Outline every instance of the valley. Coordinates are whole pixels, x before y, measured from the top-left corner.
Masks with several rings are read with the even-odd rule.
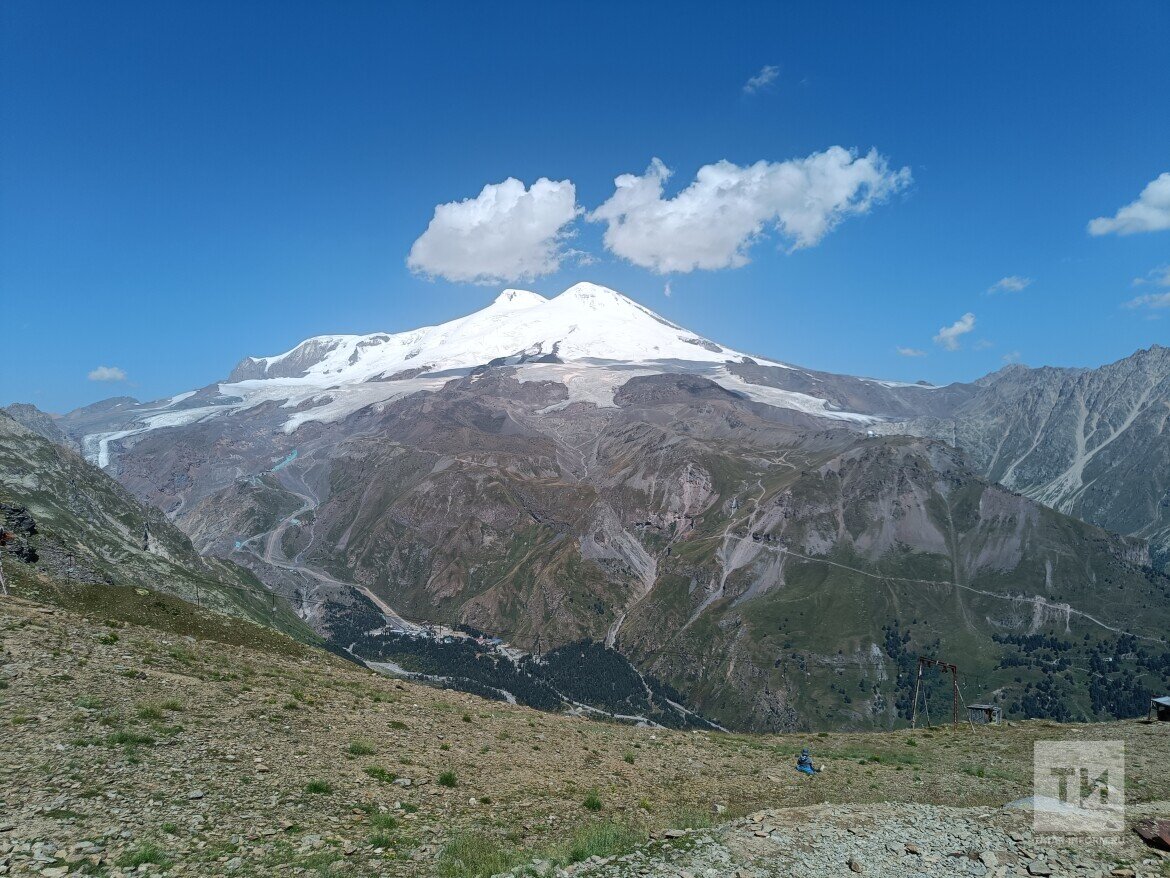
[[[1125,716],[1138,692],[1170,687],[1170,582],[1161,564],[1156,515],[1116,536],[1061,512],[1114,523],[1021,478],[1027,467],[985,463],[973,429],[1001,430],[1000,460],[1018,428],[1004,425],[1011,412],[1053,412],[1031,425],[1030,466],[1064,442],[1064,408],[1079,405],[1085,477],[1116,495],[1132,467],[1153,466],[1170,445],[1155,421],[1170,369],[1161,347],[1096,372],[1009,369],[970,385],[910,385],[822,373],[740,353],[676,326],[613,290],[580,283],[553,299],[509,289],[481,313],[413,332],[312,338],[283,355],[244,359],[225,382],[155,403],[114,400],[48,422],[145,503],[163,510],[203,554],[246,568],[334,649],[361,647],[384,666],[456,682],[473,692],[518,698],[502,680],[541,692],[547,684],[519,667],[559,650],[600,646],[631,672],[617,701],[592,701],[562,689],[562,703],[673,724],[694,713],[719,727],[756,730],[892,728],[908,720],[906,655],[961,656],[968,697],[1000,704],[1010,715],[1095,720]],[[1090,661],[1123,639],[1142,645],[1132,658],[1090,671]],[[639,677],[668,688],[672,696],[627,703]],[[46,419],[25,408],[14,413],[47,433]],[[1021,655],[1028,638],[1044,639],[1046,652]],[[1140,374],[1132,399],[1115,389]],[[1093,469],[1122,450],[1128,463]],[[1056,679],[1043,662],[1069,665]],[[1137,496],[1162,491],[1155,478]]]

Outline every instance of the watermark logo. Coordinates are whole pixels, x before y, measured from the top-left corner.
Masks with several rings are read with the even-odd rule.
[[[1103,835],[1124,832],[1125,778],[1124,741],[1089,741],[1085,742],[1037,741],[1034,745],[1034,832],[1049,834],[1086,834]]]

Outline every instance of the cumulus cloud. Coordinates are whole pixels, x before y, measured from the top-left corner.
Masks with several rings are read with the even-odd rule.
[[[1145,186],[1138,199],[1120,208],[1113,217],[1101,217],[1091,220],[1088,225],[1088,230],[1091,235],[1098,236],[1109,234],[1124,235],[1170,229],[1170,171],[1162,174]]]
[[[976,321],[975,314],[968,312],[949,326],[942,327],[934,337],[934,342],[947,350],[954,351],[959,349],[961,337],[974,330]]]
[[[912,182],[909,168],[891,171],[885,158],[873,150],[863,156],[838,146],[805,157],[781,162],[760,161],[745,168],[725,160],[701,167],[692,183],[672,198],[663,198],[664,185],[672,172],[656,157],[643,175],[625,174],[616,178],[614,195],[587,216],[590,221],[607,223],[603,242],[612,253],[636,265],[662,273],[742,267],[749,262],[748,249],[773,229],[795,250],[816,245],[848,215],[863,214]]]
[[[579,213],[574,185],[570,180],[557,181],[541,178],[527,188],[517,179],[509,178],[501,183],[485,185],[477,197],[436,206],[432,220],[425,231],[412,246],[406,263],[412,272],[432,277],[442,277],[450,281],[491,284],[532,279],[555,272],[569,253],[564,246],[570,233],[567,228]]]
[[[747,80],[743,87],[744,94],[753,94],[772,83],[777,79],[779,72],[779,67],[772,65],[764,65],[758,73]]]
[[[899,346],[895,349],[899,355],[907,357],[918,357],[927,356],[926,351],[913,348]]]
[[[1032,279],[1027,277],[1014,275],[1003,277],[988,288],[988,292],[993,294],[1000,292],[1019,292],[1025,289],[1032,283]]]
[[[88,380],[100,382],[120,382],[127,380],[127,373],[122,369],[115,366],[106,366],[102,365],[92,370],[88,373]]]

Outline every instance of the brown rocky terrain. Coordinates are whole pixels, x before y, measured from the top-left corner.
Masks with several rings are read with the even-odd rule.
[[[1121,738],[1128,748],[1128,796],[1134,815],[1166,812],[1170,791],[1170,725],[1132,722],[1090,727],[1034,722],[992,728],[787,736],[686,732],[615,725],[544,713],[387,678],[251,624],[174,602],[161,614],[131,588],[85,613],[16,599],[0,602],[0,874],[70,875],[488,875],[530,862],[538,872],[572,866],[573,871],[601,875],[768,875],[848,873],[850,857],[874,874],[885,874],[918,843],[923,863],[975,863],[981,853],[993,853],[1008,875],[1047,874],[1027,867],[1032,861],[1059,874],[1100,874],[1126,866],[1158,875],[1155,857],[1126,835],[1110,848],[1068,840],[1055,845],[1007,835],[1021,830],[1019,819],[997,813],[998,806],[1030,793],[1032,741]],[[811,779],[792,770],[793,753],[808,745],[827,770]],[[950,860],[956,848],[977,859]],[[662,840],[639,849],[653,832]]]

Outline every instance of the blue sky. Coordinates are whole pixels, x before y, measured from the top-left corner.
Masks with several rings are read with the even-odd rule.
[[[514,285],[552,295],[579,279],[610,285],[696,331],[735,347],[826,370],[935,382],[973,379],[1016,357],[1031,365],[1099,365],[1169,338],[1170,277],[1170,229],[1161,227],[1159,176],[1170,171],[1170,4],[1156,0],[1119,4],[645,4],[133,2],[106,4],[8,0],[0,10],[0,327],[4,349],[0,404],[22,399],[56,412],[119,393],[154,399],[221,379],[243,355],[273,355],[316,333],[397,331],[449,319],[488,304],[502,286],[451,282],[406,259],[441,204],[474,197],[504,180],[572,182],[575,216],[541,252],[560,268]],[[678,213],[720,209],[700,191],[674,202],[703,166],[729,161],[733,177],[755,162],[777,178],[835,146],[877,157],[879,188],[820,218],[840,223],[794,249],[804,226],[763,194],[747,205],[759,231],[736,244],[738,268],[686,266],[690,247],[673,225]],[[606,222],[588,216],[611,199],[620,174],[643,175],[655,157],[673,172],[658,203],[625,216],[632,242],[606,247]],[[997,280],[1028,278],[1024,289],[988,293]],[[502,264],[549,268],[509,252]],[[696,228],[735,229],[717,214]]]

